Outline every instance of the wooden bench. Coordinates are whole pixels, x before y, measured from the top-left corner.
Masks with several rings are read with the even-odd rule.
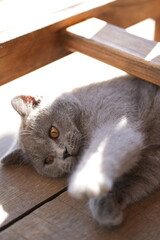
[[[97,1],[90,0],[86,1],[78,0],[73,2],[74,4],[65,9],[60,9],[56,11],[50,5],[48,8],[50,12],[42,19],[41,14],[32,22],[28,19],[27,26],[24,18],[13,26],[1,32],[0,37],[0,84],[2,85],[19,77],[76,51],[80,52],[116,67],[150,82],[160,85],[159,75],[160,71],[159,43],[160,37],[160,0],[105,0]],[[67,194],[67,183],[66,179],[51,179],[40,176],[29,166],[11,166],[0,169],[0,240],[23,239],[27,240],[34,239],[79,239],[103,239],[122,240],[143,239],[147,240],[155,239],[159,239],[160,235],[159,230],[159,202],[160,192],[156,192],[151,196],[139,203],[127,209],[125,213],[126,220],[122,226],[109,230],[100,226],[92,219],[87,207],[86,201],[76,201]],[[155,30],[155,41],[146,40],[129,33],[124,29],[148,18],[152,18],[156,21]]]

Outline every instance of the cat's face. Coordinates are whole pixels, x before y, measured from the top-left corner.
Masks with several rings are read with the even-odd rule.
[[[40,174],[52,177],[57,177],[72,172],[76,164],[77,160],[78,153],[81,145],[81,140],[82,136],[78,128],[79,122],[80,111],[78,103],[69,97],[63,97],[57,100],[50,105],[43,107],[37,107],[39,104],[38,100],[34,101],[31,97],[21,96],[12,101],[13,106],[22,117],[22,122],[19,136],[19,140],[20,148],[23,152],[26,161],[30,162]]]

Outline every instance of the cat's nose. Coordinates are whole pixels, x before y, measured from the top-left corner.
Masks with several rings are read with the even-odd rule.
[[[65,159],[71,156],[68,152],[67,149],[68,148],[66,148],[63,154],[63,159]]]

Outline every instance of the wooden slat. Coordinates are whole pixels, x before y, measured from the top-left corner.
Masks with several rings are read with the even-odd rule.
[[[62,194],[51,202],[49,202],[21,220],[16,223],[6,230],[0,234],[0,239],[2,240],[19,239],[17,240],[24,239],[28,240],[32,239],[39,240],[50,239],[73,240],[81,240],[79,239],[88,240],[100,240],[128,240],[140,240],[144,239],[147,240],[160,239],[160,234],[159,227],[160,215],[159,213],[160,209],[159,202],[160,192],[157,192],[148,198],[136,204],[129,208],[125,212],[125,218],[124,222],[121,226],[110,229],[98,225],[92,218],[89,212],[87,205],[85,201],[77,201],[72,198],[66,193]]]
[[[102,61],[136,76],[156,84],[160,85],[160,52],[159,45],[157,42],[144,39],[128,33],[123,29],[107,23],[98,19],[93,18],[85,21],[69,28],[61,34],[64,41],[64,47],[71,51],[78,51]]]
[[[114,0],[102,0],[99,4],[99,0],[93,1],[89,0],[85,1],[80,0],[79,3],[69,8],[60,10],[56,13],[53,9],[52,15],[51,13],[42,18],[40,14],[32,19],[30,17],[24,25],[24,20],[26,21],[26,19],[21,19],[21,20],[17,26],[12,27],[7,30],[2,30],[0,36],[0,85],[4,84],[21,76],[45,65],[69,54],[69,52],[62,48],[61,44],[61,40],[59,36],[59,30],[66,27],[92,16],[98,15],[103,8],[103,6],[113,1]],[[37,20],[39,15],[39,21]],[[23,13],[21,16],[23,17]]]
[[[0,43],[3,43],[31,32],[39,30],[46,27],[55,31],[62,29],[91,17],[96,17],[98,16],[113,24],[118,25],[119,23],[121,27],[129,26],[136,23],[149,17],[155,18],[159,17],[160,8],[160,4],[159,0],[100,0],[77,0],[77,4],[70,4],[70,6],[63,8],[63,1],[62,6],[57,12],[53,2],[48,3],[48,11],[44,12],[42,18],[42,9],[38,8],[32,10],[30,14],[30,18],[26,17],[26,9],[17,8],[17,15],[21,11],[21,21],[16,21],[16,24],[13,24],[14,18],[11,20],[11,24],[6,28],[8,29],[3,29],[3,24],[1,24],[2,29],[0,27]],[[29,4],[31,4],[30,8],[31,10],[33,6],[32,2],[28,2],[28,10],[29,8]],[[1,18],[1,23],[2,23],[6,20]],[[23,11],[25,12],[23,17]],[[13,13],[16,15],[16,12]],[[5,10],[8,11],[8,9]],[[16,11],[16,9],[13,10]],[[36,11],[36,13],[33,12]]]
[[[31,32],[39,30],[46,27],[53,30],[51,31],[56,31],[93,16],[96,16],[103,12],[104,7],[115,0],[100,0],[102,1],[96,0],[77,0],[74,4],[72,0],[71,3],[67,3],[63,0],[61,2],[61,7],[57,9],[54,2],[50,1],[48,4],[47,10],[43,12],[43,9],[39,9],[42,4],[47,4],[47,1],[43,3],[36,3],[40,6],[35,8],[35,5],[33,5],[32,1],[28,1],[26,10],[23,6],[24,5],[20,5],[19,8],[13,8],[13,20],[11,17],[10,23],[7,27],[3,29],[3,24],[0,25],[0,44],[24,35]],[[3,11],[3,14],[5,10],[7,14],[0,15],[0,22],[5,24],[5,19],[8,13],[8,6]],[[20,19],[18,22],[15,16],[18,16],[21,11]],[[4,15],[5,18],[1,17]],[[120,1],[122,0],[117,0]],[[28,10],[28,15],[27,13]]]
[[[154,37],[155,41],[160,41],[160,16],[159,18],[155,19],[155,36]]]
[[[59,34],[55,33],[51,34],[50,32],[46,31],[39,38],[33,33],[12,41],[8,42],[3,45],[2,51],[0,51],[0,85],[4,84],[12,80],[32,71],[45,65],[64,56],[68,54],[69,52],[62,48],[60,41]]]
[[[117,1],[112,2],[114,3],[109,4],[105,11],[101,14],[100,14],[99,18],[108,22],[115,25],[122,27],[122,28],[126,28],[132,25],[144,20],[148,18],[152,18],[155,19],[160,16],[160,1],[158,0],[119,0]]]
[[[21,21],[18,21],[18,25],[15,25],[5,30],[1,30],[0,39],[0,85],[8,82],[38,68],[43,66],[70,53],[64,50],[61,45],[61,40],[59,37],[59,30],[63,29],[67,27],[91,17],[98,16],[104,18],[113,23],[119,24],[120,26],[124,26],[124,22],[130,25],[142,19],[142,17],[137,17],[143,15],[143,19],[149,16],[157,17],[158,12],[160,12],[160,4],[158,4],[158,0],[116,0],[118,1],[110,0],[90,0],[84,1],[80,0],[79,3],[71,7],[60,10],[56,12],[50,8],[50,14],[46,15],[42,18],[40,13],[33,18],[21,19]],[[139,13],[137,13],[139,3],[140,8]],[[134,12],[138,14],[128,14]],[[149,8],[150,10],[151,15],[149,15]],[[20,15],[23,18],[23,14]],[[136,15],[137,18],[133,17]]]
[[[53,13],[45,18],[40,17],[39,25],[37,22],[37,18],[34,24],[35,18],[33,19],[32,24],[27,21],[28,27],[24,28],[23,20],[18,22],[21,24],[8,30],[1,31],[0,38],[0,85],[4,84],[21,76],[45,65],[60,58],[70,53],[63,49],[61,45],[61,41],[58,30],[66,27],[90,17],[100,14],[100,13],[104,6],[113,1],[114,0],[103,0],[100,4],[98,0],[94,1],[89,0],[87,1],[82,1],[78,4],[69,8],[56,12],[53,11]]]
[[[35,170],[30,167],[26,166],[8,166],[0,169],[0,230],[6,225],[11,222],[15,220],[15,219],[36,206],[48,198],[49,198],[66,187],[66,179],[58,179],[46,178],[41,176],[35,172]]]

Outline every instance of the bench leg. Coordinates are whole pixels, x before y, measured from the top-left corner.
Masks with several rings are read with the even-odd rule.
[[[155,20],[155,31],[154,40],[156,41],[160,41],[160,17],[156,19]]]

